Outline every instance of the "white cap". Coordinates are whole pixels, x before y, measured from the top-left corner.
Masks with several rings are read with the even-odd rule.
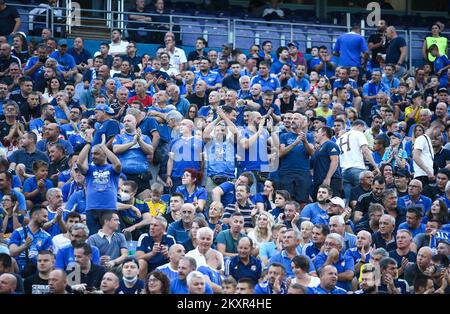
[[[342,206],[340,207],[345,208],[345,204],[344,200],[339,197],[334,197],[330,199],[327,201],[335,205]]]

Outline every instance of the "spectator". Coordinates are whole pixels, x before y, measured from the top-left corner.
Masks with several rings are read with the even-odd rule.
[[[141,235],[138,241],[136,255],[139,262],[140,274],[140,279],[144,279],[149,271],[152,271],[159,266],[163,265],[169,261],[169,248],[175,244],[175,239],[170,235],[165,233],[167,226],[167,222],[162,216],[158,216],[153,218],[149,228],[149,233]]]
[[[74,248],[74,254],[76,263],[79,265],[80,277],[80,284],[76,284],[71,286],[72,291],[76,293],[84,293],[95,290],[99,290],[104,274],[106,273],[106,269],[102,266],[96,265],[91,262],[92,256],[92,249],[90,245],[86,243],[77,244]]]
[[[398,35],[396,30],[394,26],[389,26],[386,30],[386,37],[388,40],[386,51],[386,56],[385,60],[386,64],[395,64],[395,72],[394,74],[396,78],[403,77],[406,72],[406,65],[405,63],[407,55],[407,46],[404,38]]]
[[[67,277],[66,273],[62,270],[58,269],[54,270],[53,270],[49,273],[48,278],[49,294],[69,294],[68,289],[68,284]]]
[[[320,285],[313,289],[308,291],[312,294],[345,294],[348,292],[337,285],[338,281],[338,271],[336,267],[332,265],[326,265],[321,269],[320,274]]]
[[[361,69],[366,67],[367,60],[369,55],[369,50],[366,43],[365,39],[361,35],[361,30],[360,25],[356,24],[352,26],[351,32],[341,35],[336,42],[333,54],[340,57],[339,60],[339,66],[343,66],[348,67],[355,66]]]
[[[158,271],[152,271],[147,277],[147,279],[145,285],[145,294],[169,294],[170,292],[170,281],[168,277],[162,273]]]
[[[49,289],[49,276],[53,269],[54,269],[55,257],[52,252],[47,250],[44,250],[39,252],[37,259],[37,273],[29,277],[25,278],[24,283],[24,294],[48,294],[50,290]]]
[[[237,281],[242,278],[248,278],[252,280],[255,286],[258,282],[259,278],[261,277],[262,267],[261,261],[251,255],[252,250],[253,246],[253,241],[248,237],[242,237],[238,242],[238,255],[231,258],[231,260],[227,263],[226,268],[226,275],[230,275]]]

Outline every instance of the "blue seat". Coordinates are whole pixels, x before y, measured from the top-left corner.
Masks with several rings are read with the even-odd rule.
[[[208,46],[211,48],[220,48],[223,44],[228,42],[228,32],[226,28],[218,27],[205,27],[206,32],[207,30],[208,38]]]
[[[250,47],[254,42],[255,35],[253,30],[237,29],[236,28],[235,37],[235,48],[245,49],[249,49]]]
[[[187,25],[181,25],[180,29],[181,31],[181,38],[183,45],[194,46],[197,38],[202,35],[203,31],[201,27],[197,26]]]

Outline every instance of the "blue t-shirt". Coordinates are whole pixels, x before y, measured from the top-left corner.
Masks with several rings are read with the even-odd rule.
[[[149,170],[149,166],[146,154],[138,143],[129,148],[124,152],[120,154],[117,154],[117,156],[120,160],[122,165],[122,171],[127,174],[138,174],[147,173]],[[135,135],[125,133],[123,134],[117,134],[113,141],[113,145],[119,145],[133,142]],[[151,144],[150,138],[146,135],[142,135],[141,137],[143,141],[147,144]]]
[[[62,139],[59,139],[55,142],[62,145],[64,149],[66,154],[69,155],[73,153],[74,152],[73,149],[72,145],[67,141]],[[47,140],[40,140],[36,145],[36,149],[41,151],[45,153],[47,152],[47,148],[48,142]]]
[[[248,278],[252,279],[254,284],[258,283],[258,281],[261,275],[262,269],[262,264],[260,260],[252,256],[251,255],[248,264],[242,263],[240,256],[233,256],[226,264],[226,269],[225,274],[230,275],[237,281],[242,278]]]
[[[148,205],[144,201],[137,199],[136,198],[134,205],[137,209],[138,208],[141,214],[141,217],[138,217],[134,211],[130,209],[122,210],[119,211],[119,216],[123,221],[126,227],[128,227],[136,224],[142,221],[142,215],[150,212]]]
[[[195,137],[186,138],[180,137],[172,141],[170,145],[170,152],[174,153],[172,177],[180,178],[183,174],[185,169],[189,168],[193,168],[200,171],[201,162],[200,164],[202,154],[203,144],[201,140]]]
[[[288,61],[284,63],[279,60],[277,60],[271,64],[270,68],[270,72],[277,75],[277,74],[281,72],[282,67],[286,64],[290,65],[292,67],[293,64],[291,60],[289,59]]]
[[[436,73],[442,69],[450,64],[450,62],[446,56],[445,55],[441,55],[435,59],[434,64],[433,62],[434,68],[434,72]],[[444,72],[443,70],[439,77],[440,83],[440,88],[445,88],[447,87],[448,79],[448,72],[446,69]]]
[[[347,291],[341,288],[337,285],[336,286],[334,290],[328,291],[324,289],[323,289],[320,285],[315,288],[308,288],[308,294],[347,294]]]
[[[411,232],[413,237],[413,238],[417,235],[421,233],[425,233],[426,225],[423,223],[420,224],[418,228],[414,229],[410,228],[406,222],[404,222],[399,225],[397,230],[407,230]]]
[[[177,278],[178,276],[178,271],[171,268],[170,263],[168,263],[161,266],[157,267],[157,270],[160,271],[166,275],[169,279],[171,281]]]
[[[86,175],[85,173],[87,190],[86,201],[86,211],[95,210],[117,210],[117,196],[119,176],[121,174],[116,172],[111,164],[99,165],[90,164]]]
[[[260,84],[262,88],[262,91],[274,91],[279,88],[280,88],[280,83],[277,77],[272,76],[274,75],[269,75],[267,79],[263,79],[258,73],[251,81],[251,86],[255,85],[256,84]]]
[[[85,189],[84,189],[80,191],[77,191],[70,196],[66,204],[66,209],[72,211],[75,207],[75,211],[79,213],[80,214],[85,214],[86,208],[86,196]]]
[[[183,227],[183,223],[181,219],[180,219],[169,224],[167,231],[167,234],[171,236],[175,239],[177,243],[181,244],[189,239],[189,230],[187,230]]]
[[[234,142],[232,138],[229,137],[223,141],[219,141],[218,139],[213,139],[205,144],[206,162],[208,176],[220,175],[229,177],[230,178],[234,178],[235,166],[235,158],[236,152]]]
[[[321,209],[318,204],[319,203],[310,203],[304,207],[300,214],[301,219],[302,218],[309,218],[310,221],[314,224],[322,223],[324,224],[328,224],[329,218],[329,217],[326,210]]]
[[[32,192],[38,188],[38,185],[35,177],[33,177],[25,179],[23,192]],[[38,204],[43,202],[46,200],[44,196],[43,198],[39,192],[33,199],[30,199],[34,204]],[[45,187],[47,191],[52,188],[53,188],[53,184],[51,180],[47,179],[45,179]]]
[[[57,235],[62,233],[58,223],[56,223],[47,230],[47,231],[51,236],[52,238]],[[54,212],[49,209],[48,210],[48,221],[49,221],[53,220],[56,215],[56,212]],[[63,210],[62,215],[62,220],[65,221],[66,221],[67,215],[71,212],[67,210]]]
[[[196,186],[193,193],[190,196],[187,188],[183,185],[176,187],[176,192],[183,194],[185,203],[191,203],[195,202],[199,200],[205,200],[206,202],[206,191],[204,187],[200,186]]]
[[[55,260],[55,268],[58,269],[67,270],[68,266],[72,266],[75,262],[74,251],[72,244],[69,244],[59,249],[56,255]],[[97,265],[100,265],[100,253],[99,249],[95,246],[91,245],[92,249],[92,257],[91,262]]]
[[[65,71],[69,71],[77,66],[73,56],[67,53],[62,56],[61,55],[59,51],[54,51],[48,56],[51,58],[52,58],[56,59],[59,65],[62,66],[64,72]]]
[[[335,74],[335,68],[326,67],[328,66],[325,63],[322,69],[318,74],[321,76],[326,76],[329,78],[333,77]],[[316,57],[312,59],[311,58],[309,68],[311,68],[312,69],[318,65],[322,62],[320,58]],[[335,64],[337,63],[337,61],[335,57],[333,56],[330,61],[331,62]]]
[[[293,89],[297,88],[300,90],[304,92],[309,92],[310,90],[310,84],[308,80],[304,78],[298,80],[294,77],[288,80],[287,85],[288,85]]]
[[[126,287],[123,278],[122,280],[120,280],[119,287],[116,291],[116,294],[141,294],[141,293],[145,288],[145,282],[142,280],[138,279],[134,285],[130,288]]]
[[[240,163],[243,171],[249,171],[254,170],[259,171],[268,172],[268,165],[267,142],[270,136],[267,130],[263,130],[263,131],[258,138],[249,149],[245,149],[244,157]],[[240,139],[248,139],[252,137],[255,133],[247,128],[241,129]],[[241,156],[242,152],[243,151],[239,151],[240,145],[238,147],[238,151]]]
[[[340,88],[338,87],[343,87],[348,84],[354,89],[358,89],[356,81],[350,78],[349,78],[347,82],[345,82],[340,79],[336,79],[334,83],[333,84],[333,89]],[[354,93],[350,92],[348,94],[347,102],[352,103],[353,103],[353,94]],[[327,124],[328,126],[333,127],[333,125],[329,126],[331,125]]]
[[[423,195],[420,195],[419,201],[415,201],[411,200],[410,195],[405,195],[407,196],[400,197],[398,200],[398,207],[404,209],[405,209],[409,207],[414,206],[422,207],[423,211],[422,214],[423,216],[431,209],[432,201],[431,199]]]
[[[303,142],[301,142],[293,148],[289,153],[281,158],[280,162],[279,171],[282,172],[293,172],[291,171],[300,172],[309,172],[310,166],[310,157],[307,153],[306,149]],[[293,143],[297,139],[298,135],[292,132],[287,132],[289,133],[282,134],[280,138],[280,145],[283,144],[286,148]],[[312,144],[314,142],[308,141]]]
[[[170,293],[173,294],[189,294],[189,291],[187,286],[187,282],[188,281],[184,280],[183,281],[178,278],[176,278],[170,282]],[[212,294],[214,293],[211,287],[208,283],[205,283],[205,294]]]
[[[199,70],[200,71],[195,71],[194,73],[196,81],[198,80],[202,80],[206,82],[207,86],[211,87],[214,86],[219,83],[222,83],[222,80],[220,76],[217,72],[213,71],[207,71],[209,72],[205,75]]]
[[[361,54],[369,51],[366,41],[363,36],[360,35],[353,32],[349,32],[340,36],[337,40],[334,47],[334,51],[339,53],[339,66],[353,67],[351,66],[361,67]]]
[[[220,286],[222,285],[222,275],[216,270],[207,265],[204,265],[197,268],[197,270],[203,274],[208,276],[212,283],[216,284]]]
[[[269,261],[269,265],[270,265],[276,262],[281,264],[285,266],[286,276],[289,277],[294,276],[293,270],[291,265],[292,261],[288,256],[284,249],[281,252],[272,257]],[[311,273],[315,271],[314,265],[311,260],[308,256],[304,256],[308,258],[309,266],[309,271],[307,272]],[[297,255],[302,255],[300,251],[298,247],[297,248]]]
[[[27,230],[26,231],[27,235],[26,237],[23,227],[18,228],[11,234],[9,246],[13,244],[20,246],[25,243],[26,238],[28,236],[33,238],[31,245],[28,250],[28,259],[37,265],[37,258],[39,251],[46,250],[50,250],[52,247],[52,239],[50,234],[42,229],[40,229],[35,233],[33,234],[28,226],[26,226]],[[20,271],[23,269],[26,263],[26,250],[15,257]]]
[[[337,156],[339,157],[340,153],[340,149],[338,145],[333,141],[329,140],[322,145],[318,150],[316,150],[312,158],[314,171],[313,175],[313,179],[315,184],[320,184],[325,178],[327,174],[331,164],[330,156]],[[332,178],[338,179],[342,178],[341,169],[339,165],[339,159],[338,160],[338,166],[336,170],[332,176]]]
[[[354,261],[352,257],[350,256],[346,256],[341,253],[340,252],[339,258],[337,262],[332,265],[336,267],[338,274],[344,272],[348,270],[354,271]],[[316,257],[314,261],[314,264],[317,270],[318,270],[323,267],[327,259],[327,255],[325,253],[321,253],[316,256]],[[336,286],[346,290],[348,290],[347,291],[351,289],[351,281],[338,281]]]
[[[100,144],[102,141],[102,135],[105,134],[106,140],[107,141],[112,137],[120,133],[119,123],[116,120],[110,119],[104,121],[99,125],[94,134],[93,142],[92,143],[92,147],[95,145]]]

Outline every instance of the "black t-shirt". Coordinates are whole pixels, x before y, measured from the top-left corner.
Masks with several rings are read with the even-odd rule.
[[[287,103],[282,99],[284,98],[280,98],[280,109],[282,114],[283,114],[289,111],[293,110],[294,105],[295,101],[295,95],[291,95],[290,99],[289,97],[289,102]]]
[[[23,97],[19,90],[17,93],[15,93],[10,96],[10,100],[11,100],[15,101],[18,105],[20,110],[20,114],[27,122],[30,121],[31,116],[30,115],[29,104],[28,106],[27,98]]]
[[[399,36],[390,41],[387,47],[386,52],[386,58],[385,63],[388,64],[392,63],[393,64],[398,64],[401,53],[400,48],[404,47],[406,46],[406,42],[404,38]]]
[[[204,53],[200,55],[196,50],[192,51],[188,54],[188,56],[187,60],[190,61],[194,61],[198,59],[198,58],[204,56],[202,57],[207,57],[206,53],[205,52],[205,51],[202,52]]]
[[[209,104],[208,97],[206,93],[205,94],[203,97],[199,97],[194,93],[189,95],[185,98],[189,101],[190,104],[196,104],[198,107],[199,110],[201,107],[208,106]]]
[[[379,67],[379,64],[376,59],[377,54],[385,54],[386,52],[386,47],[385,45],[381,45],[381,46],[377,48],[372,50],[372,57],[371,55],[372,61],[372,67]],[[382,38],[382,34],[378,33],[370,35],[370,36],[368,40],[369,43],[377,44],[381,42]]]
[[[11,126],[5,121],[0,121],[0,139],[5,146],[4,138],[9,134]]]
[[[445,191],[441,191],[435,184],[431,185],[427,185],[424,189],[422,193],[424,196],[428,197],[433,201],[441,197],[445,194]]]
[[[81,272],[81,283],[85,283],[87,284],[87,288],[91,288],[94,287],[97,289],[99,289],[103,276],[106,272],[106,269],[102,266],[96,265],[92,263],[91,264],[91,268],[88,274],[83,274],[85,273]]]
[[[34,275],[29,277],[27,277],[24,281],[24,288],[25,294],[47,294],[49,293],[49,289],[48,280],[43,279],[37,274]]]
[[[5,9],[1,11],[0,12],[0,35],[2,36],[6,36],[12,33],[13,30],[15,25],[15,20],[16,18],[20,18],[20,16],[16,8],[11,6],[7,5]]]
[[[371,191],[369,188],[369,190],[365,190],[359,185],[351,189],[350,197],[349,201],[350,203],[353,201],[358,201],[358,198],[362,195]]]

